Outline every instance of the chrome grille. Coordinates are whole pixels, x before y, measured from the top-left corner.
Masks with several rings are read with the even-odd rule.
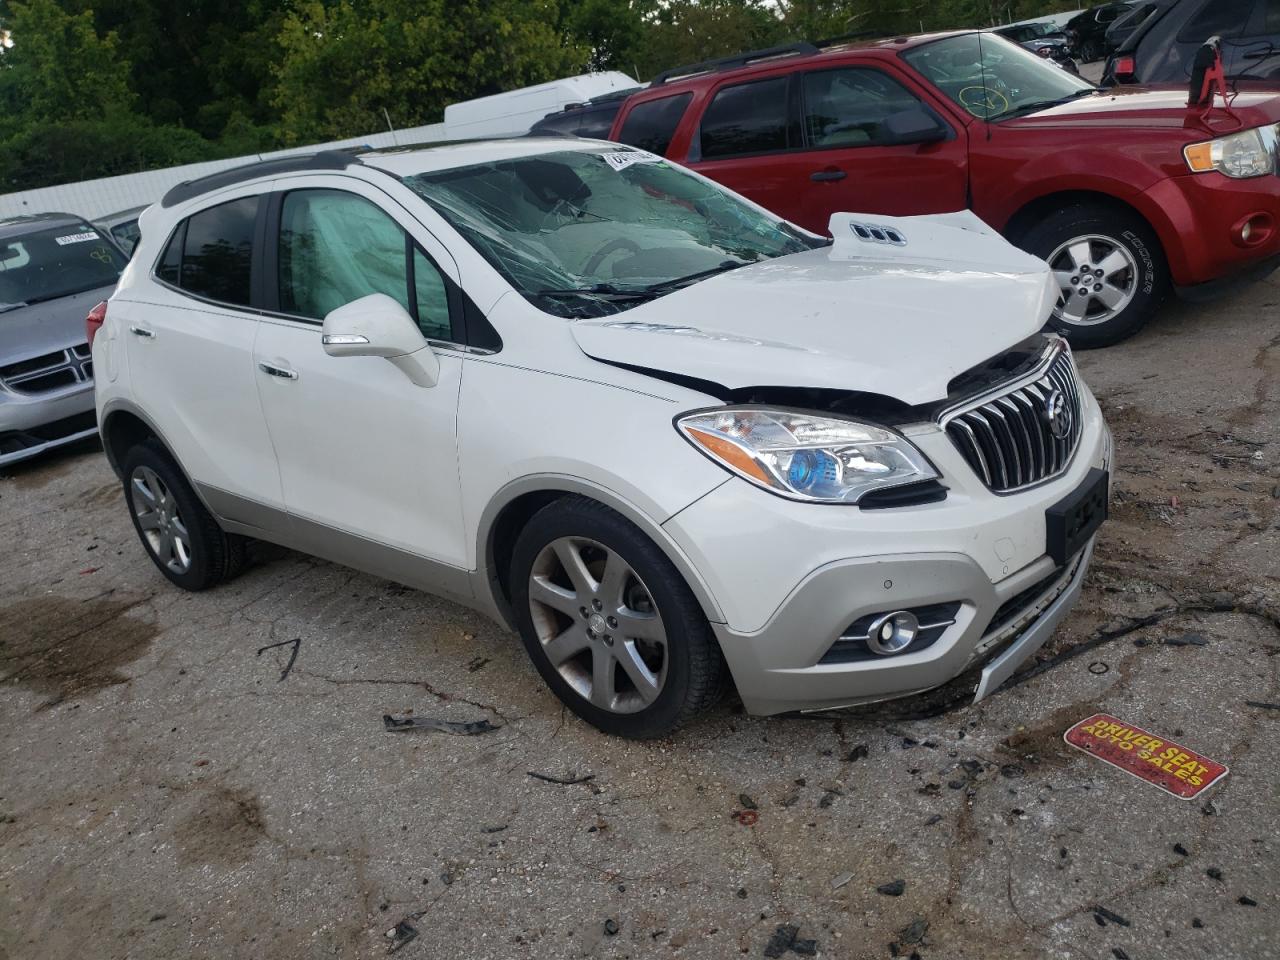
[[[39,394],[92,381],[92,362],[88,344],[79,344],[72,347],[0,367],[0,384],[13,391],[28,394]]]
[[[1055,342],[1038,372],[1009,389],[944,414],[941,422],[958,451],[992,491],[1004,494],[1053,478],[1066,468],[1077,446],[1081,431],[1081,408],[1079,388],[1069,355],[1061,344]],[[1068,420],[1063,436],[1057,437],[1051,427],[1054,408],[1059,409],[1058,418]]]

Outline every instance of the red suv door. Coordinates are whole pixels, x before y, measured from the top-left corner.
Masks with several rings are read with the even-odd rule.
[[[808,229],[824,234],[832,212],[852,212],[906,215],[964,210],[967,193],[967,142],[965,130],[947,122],[902,80],[876,65],[836,64],[753,80],[732,81],[715,89],[693,134],[686,161],[690,166]]]

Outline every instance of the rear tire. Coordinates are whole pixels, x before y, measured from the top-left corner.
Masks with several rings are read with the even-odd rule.
[[[545,682],[576,715],[607,733],[636,740],[664,736],[716,702],[726,686],[728,671],[715,638],[696,598],[672,563],[638,527],[608,507],[582,497],[570,496],[550,503],[531,518],[517,538],[512,555],[509,578],[512,607],[528,654]]]
[[[1135,214],[1098,203],[1075,203],[1048,214],[1013,239],[1019,247],[1048,261],[1063,292],[1047,326],[1066,337],[1073,347],[1085,349],[1113,345],[1133,335],[1149,320],[1168,292],[1170,284],[1167,265],[1157,236],[1148,224]]]
[[[204,506],[172,457],[158,441],[153,438],[131,448],[122,461],[124,493],[136,531],[148,555],[162,574],[177,586],[190,591],[202,591],[238,574],[245,564],[245,539],[225,533]]]

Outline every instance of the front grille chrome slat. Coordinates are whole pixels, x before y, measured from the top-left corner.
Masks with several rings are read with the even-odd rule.
[[[1069,355],[1063,345],[1055,342],[1036,371],[994,396],[987,395],[943,414],[940,421],[960,454],[988,488],[997,493],[1009,493],[1041,483],[1061,474],[1069,464],[1082,436],[1082,407],[1080,387]]]

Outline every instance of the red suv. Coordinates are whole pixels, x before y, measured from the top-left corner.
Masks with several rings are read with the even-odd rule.
[[[808,43],[668,71],[628,100],[614,122],[610,138],[664,155],[726,185],[809,230],[825,233],[832,212],[912,216],[970,208],[1019,246],[1048,260],[1063,289],[1052,324],[1080,347],[1111,345],[1138,330],[1172,284],[1183,295],[1206,296],[1242,278],[1261,278],[1280,264],[1280,95],[1243,91],[1225,106],[1188,108],[1186,88],[1101,90],[993,34],[967,32],[930,35],[821,49]]]

